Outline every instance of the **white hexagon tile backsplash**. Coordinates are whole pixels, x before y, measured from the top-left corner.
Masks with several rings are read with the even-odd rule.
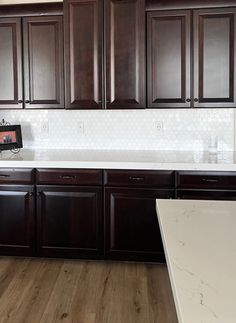
[[[22,124],[24,148],[56,149],[58,148],[69,149],[129,149],[134,150],[138,149],[147,150],[208,150],[210,139],[217,137],[218,143],[218,150],[225,151],[230,151],[234,150],[234,109],[193,109],[167,110],[131,110],[117,111],[103,110],[99,111],[41,110],[23,110],[1,111],[0,116],[13,124]],[[42,128],[46,123],[46,130]]]

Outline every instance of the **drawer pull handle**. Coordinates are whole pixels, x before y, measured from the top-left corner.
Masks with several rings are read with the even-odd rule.
[[[0,177],[5,178],[10,177],[10,175],[2,174],[0,174]]]
[[[134,181],[143,181],[146,179],[143,177],[130,176],[129,179],[129,180]]]
[[[66,175],[62,175],[61,178],[67,180],[77,179],[76,178],[76,176]]]
[[[217,179],[202,179],[203,183],[204,182],[216,183],[220,181]]]

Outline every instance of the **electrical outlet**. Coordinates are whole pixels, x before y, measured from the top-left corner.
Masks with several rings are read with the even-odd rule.
[[[80,121],[78,121],[77,124],[77,133],[82,135],[82,133],[83,135],[85,130],[84,127],[84,122]]]
[[[44,137],[48,137],[49,133],[49,122],[47,121],[42,121],[41,124],[41,133]]]
[[[157,133],[162,132],[164,131],[164,125],[162,121],[156,121],[155,124],[156,132],[159,132]]]

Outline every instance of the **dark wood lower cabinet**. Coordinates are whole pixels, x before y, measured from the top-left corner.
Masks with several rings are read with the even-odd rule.
[[[98,257],[103,255],[103,233],[102,200],[102,188],[98,187],[58,186],[37,186],[37,217],[38,251],[39,255],[43,256],[60,257],[70,257],[74,258],[85,257]]]
[[[105,234],[105,253],[107,258],[127,260],[142,260],[163,262],[165,258],[163,248],[158,222],[156,211],[156,198],[170,198],[174,197],[174,190],[162,189],[145,189],[123,188],[105,188],[105,225],[106,229]]]
[[[26,255],[30,256],[34,254],[35,248],[35,223],[34,200],[34,186],[25,186],[23,185],[19,186],[1,185],[0,188],[0,249],[1,255]]]
[[[143,171],[93,170],[86,170],[40,169],[36,171],[32,169],[19,169],[1,168],[0,173],[0,255],[37,256],[53,257],[124,260],[165,262],[161,236],[156,211],[156,199],[172,199],[170,198],[201,200],[236,200],[235,172],[197,172],[181,171],[177,172],[167,171],[147,172]]]

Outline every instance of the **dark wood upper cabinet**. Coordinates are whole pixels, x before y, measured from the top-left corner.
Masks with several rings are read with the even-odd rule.
[[[63,26],[62,17],[58,16],[46,16],[44,17],[32,17],[23,19],[24,60],[24,66],[25,108],[64,108],[64,90],[63,67]]]
[[[66,107],[80,109],[99,109],[103,108],[114,109],[145,108],[145,61],[144,57],[145,53],[145,0],[111,0],[107,1],[99,0],[67,0],[64,7],[65,19],[66,79]]]
[[[185,9],[206,8],[227,7],[231,7],[235,6],[235,0],[182,0],[146,0],[146,9],[147,11],[154,10],[166,10]]]
[[[69,0],[65,2],[65,32],[66,68],[66,108],[87,109],[98,109],[102,108],[102,55],[103,33],[103,0],[75,0],[77,1]]]
[[[198,10],[194,11],[194,107],[236,107],[236,84],[235,86],[236,66],[235,62],[236,54],[235,50],[236,40],[236,9],[232,8],[228,9],[216,9]]]
[[[128,0],[124,1],[118,0],[107,0],[105,3],[105,11],[106,67],[106,108],[111,109],[145,108],[145,88],[144,84],[145,78],[145,66],[144,62],[145,46],[145,0]]]
[[[198,108],[236,107],[236,84],[235,79],[236,73],[235,54],[236,38],[236,8],[212,8],[208,9],[179,11],[151,11],[147,13],[147,35],[148,93],[148,107],[169,108],[173,107],[178,108],[193,107]]]
[[[21,28],[21,18],[0,18],[0,108],[22,108],[22,69]]]
[[[152,108],[157,107],[169,108],[176,107],[191,107],[190,80],[190,11],[162,11],[160,12],[149,12],[147,15],[147,42],[148,46],[147,51],[148,71],[147,69],[148,79],[148,107]]]
[[[18,4],[13,3],[17,1],[5,1],[3,2],[8,2],[10,4],[2,5],[1,3],[0,10],[0,16],[3,17],[11,17],[9,18],[16,17],[24,17],[41,16],[62,15],[63,15],[63,2],[56,2],[40,3],[37,1],[31,1],[31,3],[23,3],[23,1],[18,1],[17,0]]]

